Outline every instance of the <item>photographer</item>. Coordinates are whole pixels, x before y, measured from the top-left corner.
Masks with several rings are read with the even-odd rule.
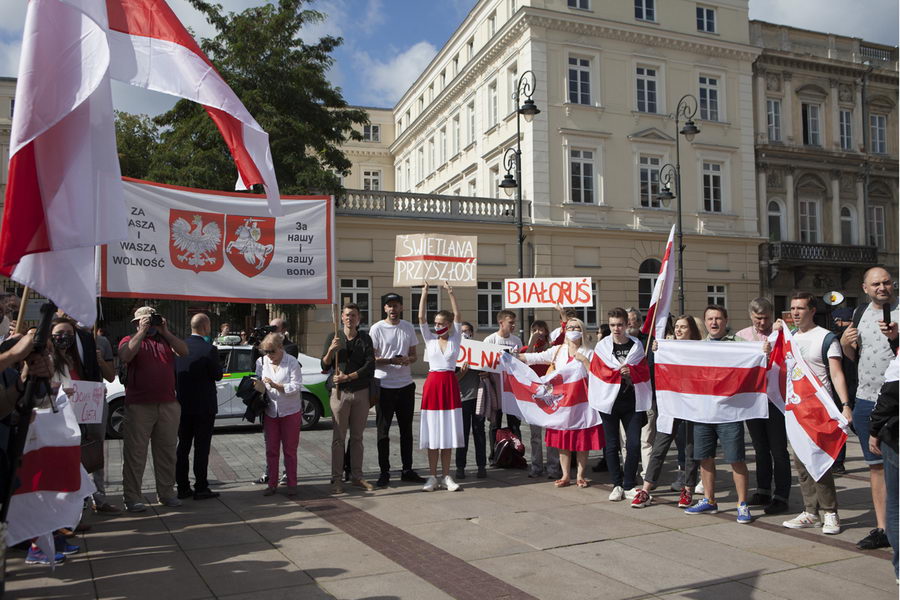
[[[297,358],[299,353],[299,349],[298,345],[290,340],[286,325],[286,321],[281,318],[275,318],[270,321],[269,326],[270,332],[282,334],[284,351],[295,358]]]
[[[175,356],[188,356],[187,345],[168,330],[165,319],[151,307],[145,306],[136,310],[132,322],[136,327],[136,335],[123,337],[119,345],[119,358],[129,368],[125,389],[125,415],[123,427],[123,492],[126,510],[130,512],[142,512],[146,510],[141,489],[141,484],[146,463],[148,443],[152,443],[152,448],[157,495],[160,503],[171,508],[182,505],[175,492],[175,473],[177,434],[180,417],[180,409],[175,392]]]

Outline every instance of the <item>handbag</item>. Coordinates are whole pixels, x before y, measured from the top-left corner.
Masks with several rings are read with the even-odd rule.
[[[81,432],[80,460],[86,472],[90,474],[104,468],[105,459],[102,435],[99,439],[92,437],[90,429],[82,425],[80,426]]]

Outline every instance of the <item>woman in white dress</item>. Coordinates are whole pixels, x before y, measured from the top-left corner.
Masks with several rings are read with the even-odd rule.
[[[449,491],[456,491],[460,487],[449,474],[452,449],[464,446],[462,411],[459,386],[455,374],[456,364],[461,342],[461,319],[456,299],[451,286],[445,280],[443,287],[448,292],[453,312],[442,310],[435,315],[433,331],[428,325],[426,306],[428,285],[423,283],[419,311],[419,323],[425,346],[425,359],[429,364],[429,372],[423,387],[420,418],[420,448],[428,450],[430,475],[422,491],[433,491],[442,485]],[[437,477],[438,458],[441,462],[442,478],[440,484]]]

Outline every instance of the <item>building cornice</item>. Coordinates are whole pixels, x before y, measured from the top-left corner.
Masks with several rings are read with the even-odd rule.
[[[754,73],[761,74],[772,68],[795,70],[802,70],[833,75],[840,75],[858,80],[867,72],[867,68],[864,64],[820,57],[798,55],[793,53],[767,49],[762,52],[754,66]],[[898,86],[898,72],[881,69],[876,69],[868,77],[869,82],[880,83],[894,86]]]

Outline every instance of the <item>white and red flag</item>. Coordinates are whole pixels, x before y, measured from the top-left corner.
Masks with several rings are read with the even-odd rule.
[[[757,418],[767,418],[768,412],[766,389],[767,366],[761,343],[753,342],[699,341],[659,339],[654,361],[657,405],[659,415],[703,423],[725,423]]]
[[[0,272],[50,298],[63,310],[85,324],[95,322],[98,274],[96,246],[127,238],[128,228],[116,147],[110,77],[132,84],[203,102],[219,127],[236,162],[243,187],[264,183],[271,213],[280,214],[277,186],[266,136],[212,66],[163,0],[30,0],[27,8],[10,141],[10,161],[0,241]]]
[[[783,361],[785,340],[781,332],[777,331],[772,333],[768,338],[772,348],[769,357],[767,377],[767,395],[770,402],[773,405],[784,415],[785,409],[786,384],[784,360]]]
[[[666,334],[666,325],[669,314],[674,281],[675,268],[672,260],[674,244],[675,226],[673,225],[670,231],[658,277],[653,290],[649,308],[641,332],[646,335],[654,328],[653,338],[664,339]]]
[[[793,347],[790,331],[784,326],[772,351],[772,365],[780,367],[784,389],[785,425],[789,442],[797,456],[815,480],[819,480],[831,467],[846,441],[848,424],[827,391],[805,363],[798,348]]]
[[[519,417],[532,425],[560,430],[573,430],[591,428],[601,423],[598,413],[589,406],[588,395],[587,372],[579,361],[573,360],[563,367],[542,377],[537,375],[531,368],[507,353],[502,353],[498,366],[501,374],[502,390],[502,411]]]
[[[22,464],[17,472],[18,488],[14,490],[8,514],[7,545],[11,546],[20,542],[45,535],[61,528],[73,528],[80,520],[84,499],[97,489],[81,464],[80,432],[75,413],[63,394],[58,400],[59,412],[55,414],[50,408],[34,410],[34,418],[29,427],[28,436],[23,453]],[[53,556],[52,545],[49,549],[48,556]]]
[[[623,377],[620,371],[622,365],[613,354],[613,336],[607,336],[596,344],[591,362],[589,378],[589,397],[591,406],[600,412],[609,414],[618,395]],[[648,411],[652,405],[652,392],[649,369],[642,343],[635,338],[629,337],[634,343],[626,357],[624,364],[628,366],[630,371],[630,378],[635,389],[635,401],[636,411]]]

